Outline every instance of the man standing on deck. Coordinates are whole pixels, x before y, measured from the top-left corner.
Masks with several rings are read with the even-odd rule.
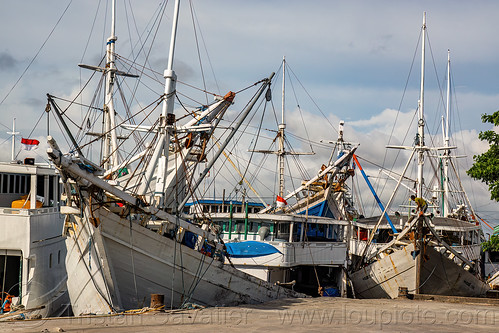
[[[415,201],[415,202],[417,205],[417,209],[418,209],[420,213],[419,214],[420,216],[424,214],[425,213],[428,206],[426,201],[422,198],[418,197],[415,197],[415,195],[411,195],[411,200]]]

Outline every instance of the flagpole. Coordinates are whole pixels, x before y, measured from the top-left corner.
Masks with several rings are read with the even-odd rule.
[[[20,133],[15,131],[15,126],[16,118],[13,118],[13,123],[12,132],[7,132],[7,134],[11,134],[12,136],[11,161],[14,161],[15,159],[15,135]]]

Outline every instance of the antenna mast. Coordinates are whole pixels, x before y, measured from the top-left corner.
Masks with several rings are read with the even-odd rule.
[[[17,133],[15,129],[16,117],[15,119],[14,117],[13,122],[12,132],[8,132],[6,133],[12,135],[12,144],[11,157],[11,161],[15,161],[15,136],[20,133],[18,131]]]

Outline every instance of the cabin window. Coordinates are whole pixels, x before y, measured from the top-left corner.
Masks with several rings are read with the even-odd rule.
[[[357,233],[358,239],[363,241],[367,241],[368,237],[368,230],[360,227],[357,228]]]
[[[499,261],[499,252],[495,252],[489,251],[489,259],[491,262],[495,262]]]
[[[208,213],[209,211],[209,206],[207,205],[203,205],[203,213]]]
[[[390,242],[392,238],[390,229],[380,229],[377,234],[377,242],[380,243],[386,243]]]
[[[45,184],[44,180],[44,176],[37,176],[37,192],[36,194],[43,197],[44,195]],[[45,199],[47,199],[46,197]]]
[[[9,175],[9,192],[7,193],[14,193],[15,179],[15,175],[11,175],[13,174]]]
[[[256,233],[258,230],[258,223],[256,222],[250,222],[249,227],[249,232]]]
[[[280,233],[289,233],[290,229],[290,225],[287,223],[279,223],[278,225],[278,229]]]
[[[242,211],[242,207],[241,206],[237,206],[236,209],[236,211],[237,213],[241,213]]]
[[[237,222],[236,220],[236,228],[235,232],[238,233],[244,233],[245,229],[245,226],[244,221],[242,221],[238,220]]]
[[[21,275],[22,263],[22,256],[0,255],[0,286],[3,290],[16,297],[19,296],[19,288]],[[1,295],[0,297],[2,298],[6,295]],[[0,289],[0,293],[2,290]]]
[[[452,246],[459,245],[460,245],[461,241],[460,236],[458,232],[448,231],[443,231],[443,234],[442,232],[444,239],[450,245],[454,245]]]
[[[8,174],[2,173],[4,174],[0,174],[0,193],[25,194],[29,192],[30,188],[30,175],[14,174]]]
[[[1,176],[2,184],[2,188],[1,186],[2,193],[8,193],[8,175],[6,174],[2,174]]]
[[[31,190],[31,177],[32,176],[28,175],[26,177],[26,189],[25,193],[29,193]]]
[[[20,193],[24,193],[28,192],[26,188],[26,178],[28,178],[24,175],[22,175],[20,180],[21,180],[20,184],[21,188]]]
[[[14,194],[15,193],[20,193],[20,175],[15,175]]]
[[[270,231],[271,228],[271,224],[269,223],[259,223],[259,230],[261,227],[265,227],[269,228]]]
[[[60,264],[61,255],[61,251],[59,249],[58,254],[58,264]]]
[[[226,232],[228,227],[228,222],[220,222],[218,223],[221,227],[221,230],[224,232]]]
[[[50,253],[49,256],[49,268],[52,268],[52,253]]]
[[[330,225],[325,225],[324,228],[324,237],[328,239],[331,239],[332,238],[331,235],[333,231],[332,226]]]
[[[48,203],[50,203],[54,201],[55,199],[54,186],[54,180],[55,176],[49,176],[49,194]]]

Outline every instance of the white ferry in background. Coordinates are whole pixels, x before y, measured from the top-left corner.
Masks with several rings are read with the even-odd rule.
[[[289,287],[312,296],[346,296],[347,237],[349,221],[345,220],[337,220],[326,217],[298,214],[266,214],[258,213],[265,207],[262,203],[228,200],[204,199],[187,203],[184,209],[185,218],[192,220],[204,217],[210,219],[217,229],[219,237],[224,241],[229,255],[225,263],[265,281]],[[193,248],[204,246],[198,243],[198,236],[186,230],[184,238],[186,245]],[[213,250],[205,245],[204,252]]]
[[[45,317],[50,316],[57,316],[68,313],[69,301],[66,284],[67,275],[65,265],[66,252],[65,239],[62,235],[64,219],[60,213],[58,200],[60,192],[59,176],[51,166],[36,164],[34,158],[26,158],[25,160],[9,163],[0,163],[0,231],[0,283],[2,303],[2,317],[9,317],[9,314],[24,313],[27,318],[34,315]]]

